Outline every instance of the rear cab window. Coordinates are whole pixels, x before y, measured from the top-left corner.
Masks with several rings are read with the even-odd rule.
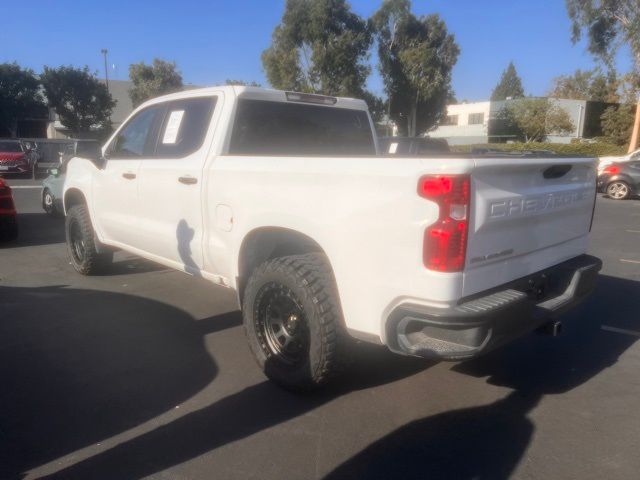
[[[215,108],[217,97],[209,96],[203,97],[187,98],[166,103],[166,111],[158,137],[155,156],[159,158],[183,158],[199,150],[202,146],[208,130],[213,112]]]
[[[282,156],[357,156],[376,155],[375,143],[368,115],[365,110],[350,109],[325,106],[240,98],[238,101],[229,148],[229,155]]]

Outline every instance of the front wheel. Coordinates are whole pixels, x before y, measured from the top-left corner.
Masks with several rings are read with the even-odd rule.
[[[112,251],[102,253],[98,253],[96,246],[95,235],[86,205],[75,205],[68,212],[65,223],[65,229],[68,252],[72,264],[76,271],[84,275],[93,275],[101,272],[112,261],[113,255]]]
[[[615,181],[610,183],[607,187],[607,195],[611,198],[617,200],[624,200],[629,198],[631,192],[629,187],[627,183],[620,181]]]
[[[55,215],[56,211],[54,202],[55,200],[53,195],[50,190],[46,188],[43,193],[43,197],[42,204],[43,208],[46,213],[51,215]]]
[[[344,355],[343,344],[346,340],[334,278],[325,256],[318,253],[274,258],[264,263],[253,272],[244,293],[243,308],[243,322],[249,345],[260,367],[269,378],[285,388],[296,390],[309,390],[323,385],[339,371]]]

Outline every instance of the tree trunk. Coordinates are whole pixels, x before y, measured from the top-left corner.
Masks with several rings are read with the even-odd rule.
[[[415,137],[416,135],[416,130],[417,108],[417,101],[412,104],[411,108],[408,121],[408,136],[411,137]]]
[[[638,143],[640,127],[640,97],[636,106],[635,120],[634,124],[630,143],[628,153],[635,151],[638,147]]]

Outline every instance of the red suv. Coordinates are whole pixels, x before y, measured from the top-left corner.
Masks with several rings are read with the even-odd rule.
[[[13,200],[11,188],[6,184],[4,180],[0,177],[0,241],[9,241],[15,239],[18,233],[15,204]]]
[[[31,152],[19,140],[0,140],[0,175],[8,173],[26,175],[31,175],[33,171],[33,163],[31,157]]]

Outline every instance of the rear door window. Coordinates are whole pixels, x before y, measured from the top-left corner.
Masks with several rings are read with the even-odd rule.
[[[375,145],[367,111],[292,103],[239,99],[228,154],[237,155],[284,156],[343,156],[376,155]]]
[[[167,108],[157,141],[156,152],[156,158],[180,158],[188,156],[201,148],[205,139],[215,106],[217,97],[198,97],[173,101],[166,104]]]

